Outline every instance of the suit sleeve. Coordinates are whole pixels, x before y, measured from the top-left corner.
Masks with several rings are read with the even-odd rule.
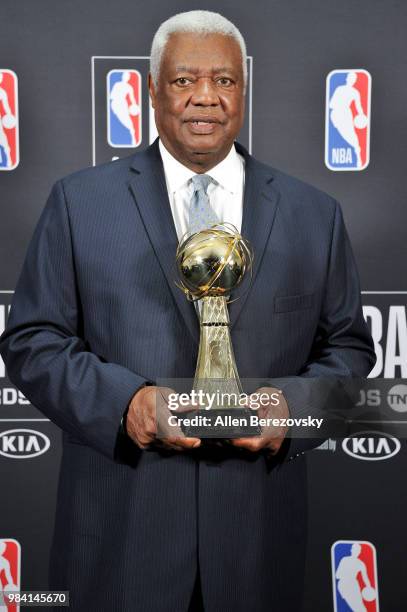
[[[344,403],[350,399],[341,389],[341,379],[352,377],[366,377],[374,365],[376,360],[372,339],[363,316],[358,273],[340,206],[336,202],[335,207],[330,254],[320,318],[314,342],[308,359],[298,376],[273,380],[273,385],[281,388],[287,400],[292,418],[298,418],[310,416],[323,417],[328,415],[326,409],[329,403],[339,405],[342,395]],[[314,448],[324,441],[320,438],[299,438],[297,430],[296,437],[292,437],[286,445],[286,457],[290,459],[309,449]]]
[[[118,363],[111,363],[91,351],[89,345],[80,333],[82,317],[80,299],[77,287],[69,221],[62,181],[54,185],[31,239],[12,302],[7,326],[0,339],[0,353],[5,363],[10,380],[21,390],[31,403],[61,428],[111,458],[115,458],[115,450],[121,418],[132,396],[147,380]]]

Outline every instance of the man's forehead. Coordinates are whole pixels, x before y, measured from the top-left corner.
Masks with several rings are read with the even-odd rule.
[[[224,54],[226,52],[241,54],[241,50],[239,44],[233,37],[219,33],[205,33],[183,32],[177,32],[170,35],[166,46],[170,48],[172,54],[179,52],[184,52],[186,48],[195,57],[201,54],[207,58],[208,52],[214,55]]]
[[[201,71],[201,69],[199,66],[192,64],[181,64],[175,66],[175,72],[184,72],[197,73]],[[230,65],[225,64],[221,65],[215,65],[217,64],[211,66],[210,70],[214,73],[224,72],[228,72],[233,70],[234,66],[230,64]]]
[[[241,65],[241,50],[237,42],[232,37],[217,33],[211,34],[178,33],[171,35],[164,51],[163,59],[167,65],[179,72],[183,71],[198,72],[205,66],[205,70],[209,68],[212,72],[218,72],[235,70],[239,70]]]

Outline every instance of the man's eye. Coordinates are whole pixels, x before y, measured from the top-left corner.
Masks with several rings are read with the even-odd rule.
[[[222,77],[217,80],[217,82],[218,84],[224,87],[230,87],[233,83],[233,82],[230,78],[224,77]]]
[[[185,77],[178,77],[180,78],[176,79],[175,83],[181,86],[183,86],[187,85],[191,83],[191,80]]]

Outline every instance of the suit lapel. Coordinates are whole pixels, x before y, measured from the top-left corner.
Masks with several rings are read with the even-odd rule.
[[[243,208],[242,229],[240,234],[251,243],[254,253],[254,261],[252,273],[252,278],[245,279],[241,287],[232,293],[231,298],[236,300],[229,305],[231,328],[234,326],[243,308],[261,267],[262,257],[268,241],[273,224],[279,200],[279,193],[273,184],[273,177],[271,169],[255,159],[240,145],[236,143],[237,151],[245,157],[245,184]]]
[[[163,167],[158,145],[158,139],[147,150],[135,156],[132,161],[131,167],[132,171],[129,186],[155,253],[163,272],[175,302],[195,342],[199,343],[199,324],[194,306],[175,284],[176,274],[175,257],[178,241],[167,192]]]

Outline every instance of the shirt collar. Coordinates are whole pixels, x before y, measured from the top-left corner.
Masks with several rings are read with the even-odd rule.
[[[215,181],[232,194],[236,194],[238,190],[238,186],[241,184],[241,180],[243,163],[243,159],[236,151],[235,145],[233,144],[227,156],[218,164],[207,173],[215,180]]]
[[[191,177],[195,175],[194,172],[182,164],[172,156],[162,143],[161,139],[159,139],[159,148],[163,163],[166,180],[169,192],[172,193],[176,192],[179,188],[186,184]]]
[[[243,164],[243,158],[237,153],[234,143],[227,156],[207,173],[219,184],[232,194],[236,194],[241,175]],[[188,182],[196,173],[191,170],[182,164],[172,156],[162,143],[161,139],[159,139],[159,148],[163,163],[165,175],[169,191],[173,193]]]

